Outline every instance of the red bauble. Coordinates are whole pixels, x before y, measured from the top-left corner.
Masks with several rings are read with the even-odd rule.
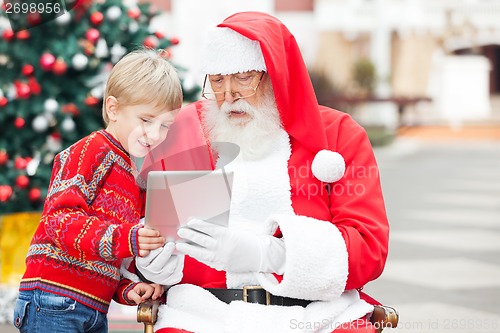
[[[49,53],[44,53],[40,58],[40,64],[41,68],[45,71],[48,71],[52,70],[52,66],[53,67],[56,60],[55,56]]]
[[[16,157],[15,162],[14,160],[14,165],[16,169],[20,170],[25,169],[28,163],[28,162],[25,158],[21,157]]]
[[[155,31],[155,35],[158,39],[162,39],[164,38],[164,34],[161,32],[157,31],[156,33]]]
[[[21,82],[17,82],[16,84],[15,82],[16,92],[16,98],[21,99],[27,99],[30,97],[31,93],[31,89],[29,85],[25,83]]]
[[[0,107],[5,107],[8,103],[8,101],[6,97],[2,96],[0,98]]]
[[[94,28],[89,28],[91,29],[87,30],[86,35],[85,35],[87,40],[94,44],[96,43],[100,36],[100,31]]]
[[[155,49],[158,45],[158,39],[154,36],[147,36],[144,40],[143,44],[146,48],[150,48]]]
[[[77,116],[81,113],[80,112],[77,106],[73,103],[69,103],[62,106],[62,111],[63,113],[67,113],[72,115]]]
[[[0,185],[0,202],[6,202],[11,197],[13,190],[12,192],[12,187],[8,185]]]
[[[16,179],[16,185],[20,188],[26,188],[29,184],[29,178],[25,175],[19,175]]]
[[[31,202],[35,202],[39,200],[40,200],[41,196],[41,192],[39,188],[33,188],[29,190],[28,197]]]
[[[97,25],[96,26],[101,24],[104,18],[104,16],[101,12],[97,11],[95,12],[93,12],[90,16],[90,21],[93,25]]]
[[[65,74],[66,72],[68,67],[66,63],[62,58],[58,58],[55,62],[53,66],[52,71],[54,74],[59,76]]]
[[[22,67],[22,74],[25,76],[31,76],[34,72],[34,67],[32,65],[28,64],[27,64]]]
[[[176,45],[180,43],[178,42],[180,42],[178,38],[174,37],[170,39],[170,42],[172,45]]]
[[[140,8],[136,7],[131,7],[133,8],[128,9],[127,14],[129,17],[135,20],[136,20],[141,16],[141,12]]]
[[[25,122],[24,118],[20,117],[16,117],[15,121],[14,122],[14,126],[18,129],[20,129],[24,127],[25,126]]]
[[[15,35],[15,33],[10,29],[6,29],[3,33],[3,38],[8,41],[12,41],[14,39]]]
[[[99,103],[99,99],[96,98],[92,96],[88,96],[85,100],[85,104],[89,106],[95,106]]]
[[[17,40],[26,40],[30,38],[30,32],[27,30],[22,30],[16,33]]]
[[[28,86],[30,87],[32,95],[36,95],[40,94],[41,90],[41,86],[36,80],[34,77],[30,77],[29,79],[28,77]]]
[[[8,153],[4,150],[0,150],[0,166],[2,166],[6,164],[9,159]]]
[[[40,13],[38,12],[29,12],[27,16],[27,20],[28,24],[32,27],[41,23],[42,22],[42,18]]]

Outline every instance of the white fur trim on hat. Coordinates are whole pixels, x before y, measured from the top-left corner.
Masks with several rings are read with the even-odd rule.
[[[311,169],[314,176],[318,179],[323,182],[330,183],[335,182],[339,180],[343,177],[345,170],[345,162],[343,158],[339,153],[328,150],[320,150],[316,155],[312,162]]]
[[[266,71],[265,61],[258,41],[251,40],[228,28],[222,27],[217,27],[209,30],[205,37],[205,42],[202,49],[201,71],[205,74],[231,74],[245,72],[253,70],[260,71]]]

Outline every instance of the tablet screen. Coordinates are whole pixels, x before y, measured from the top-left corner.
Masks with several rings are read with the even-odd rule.
[[[148,175],[146,201],[146,207],[145,226],[159,230],[168,241],[178,241],[177,230],[192,218],[197,218],[227,227],[229,216],[231,197],[231,190],[233,179],[233,173],[221,169],[213,171],[151,171]]]

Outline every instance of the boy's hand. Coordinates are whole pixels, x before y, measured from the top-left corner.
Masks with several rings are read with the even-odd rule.
[[[149,284],[144,282],[140,282],[132,289],[127,293],[127,298],[133,301],[137,304],[139,304],[151,297],[154,301],[162,295],[164,291],[164,287],[158,284]]]
[[[153,229],[145,228],[139,228],[138,233],[139,257],[143,257],[149,254],[151,250],[157,249],[163,246],[165,242],[165,238],[161,236],[159,231]]]

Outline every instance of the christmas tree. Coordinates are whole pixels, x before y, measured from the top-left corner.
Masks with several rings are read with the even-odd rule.
[[[21,6],[14,14],[14,1],[6,0],[3,5],[0,29],[0,214],[27,211],[41,211],[46,194],[55,154],[89,133],[103,127],[101,113],[104,85],[112,65],[128,52],[142,46],[162,50],[167,58],[171,55],[169,48],[179,42],[175,37],[168,38],[160,33],[151,30],[151,19],[159,13],[152,13],[148,4],[141,4],[128,7],[120,0],[98,1],[60,1],[61,11],[50,14],[36,9],[23,14]],[[185,101],[193,100],[200,90],[191,79],[185,77],[186,70],[176,65],[182,81]],[[32,1],[38,4],[45,1]],[[58,1],[46,1],[53,4]]]

